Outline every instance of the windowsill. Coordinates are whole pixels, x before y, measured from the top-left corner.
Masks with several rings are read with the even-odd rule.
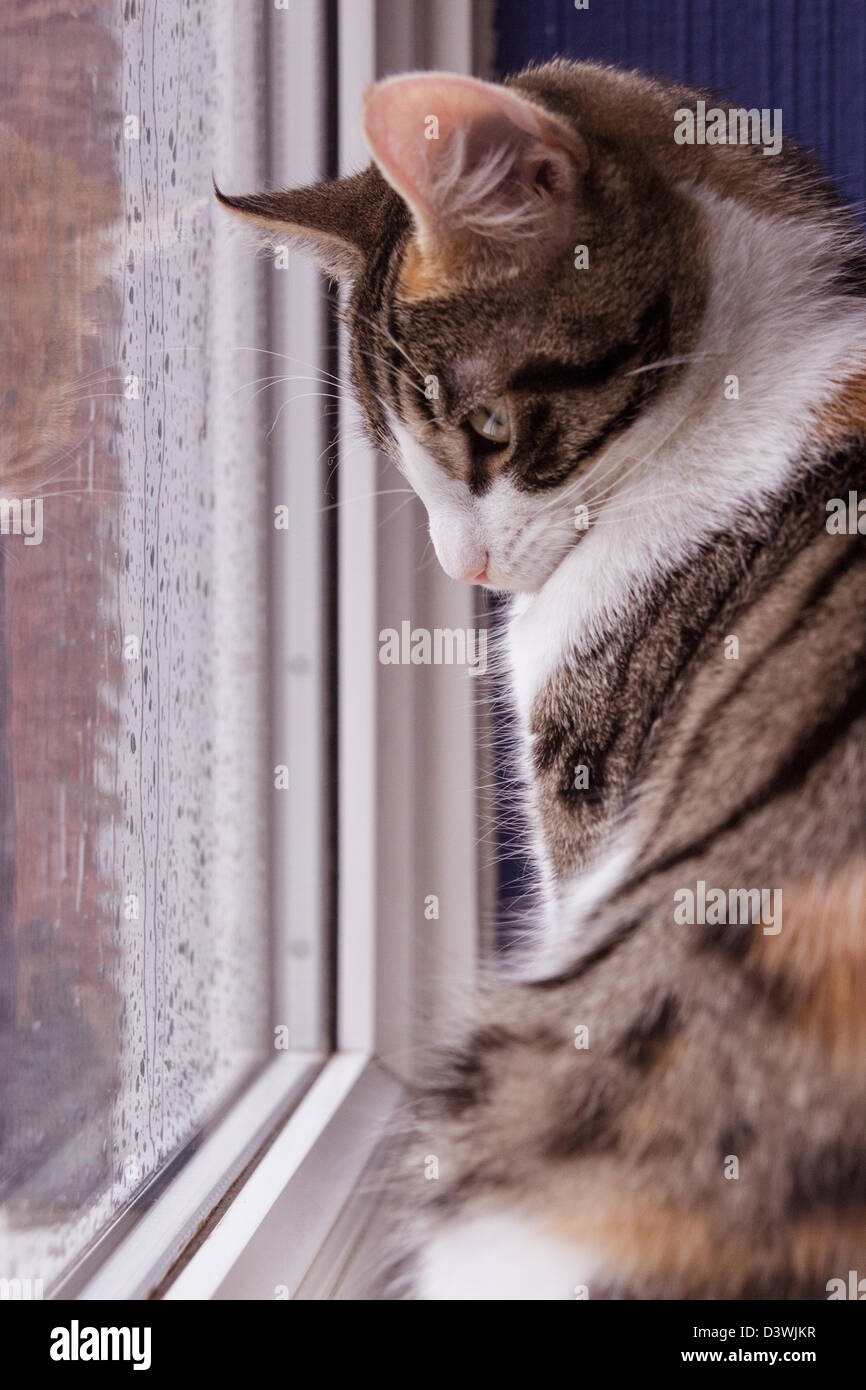
[[[291,1107],[298,1105],[298,1098],[313,1089],[325,1058],[312,1053],[285,1052],[275,1058],[199,1145],[140,1218],[126,1231],[130,1213],[123,1214],[54,1293],[54,1297],[84,1300],[146,1299],[158,1295],[158,1290],[190,1250],[201,1249],[227,1200],[268,1145]],[[96,1266],[96,1272],[88,1279],[87,1270]]]
[[[358,1190],[359,1180],[402,1094],[402,1085],[383,1072],[367,1054],[344,1052],[333,1056],[197,1250],[162,1295],[168,1299],[274,1300],[310,1297],[310,1285],[327,1288],[337,1284],[351,1245],[343,1232],[337,1242],[328,1240]]]

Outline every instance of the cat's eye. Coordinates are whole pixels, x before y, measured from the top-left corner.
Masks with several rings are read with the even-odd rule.
[[[498,398],[492,401],[480,404],[467,418],[468,424],[479,436],[493,444],[504,445],[510,441],[511,434],[507,404],[504,398]]]

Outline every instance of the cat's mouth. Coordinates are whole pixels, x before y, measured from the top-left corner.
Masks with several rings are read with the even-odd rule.
[[[473,581],[490,591],[532,594],[539,591],[584,538],[585,533],[577,533],[570,537],[567,544],[559,543],[552,547],[544,536],[534,535],[527,543],[505,556],[501,565],[491,558],[483,572]]]
[[[534,574],[518,572],[511,570],[499,569],[492,564],[472,581],[491,592],[508,593],[535,592],[542,587],[550,571]]]

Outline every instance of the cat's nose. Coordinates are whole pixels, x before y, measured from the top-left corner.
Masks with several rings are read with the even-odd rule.
[[[470,583],[479,583],[484,582],[487,578],[487,567],[489,560],[489,556],[485,553],[483,563],[479,569],[475,564],[454,576],[461,582]]]
[[[489,561],[489,552],[484,540],[476,534],[474,526],[468,525],[464,515],[444,512],[431,519],[430,533],[440,564],[449,578],[466,583],[478,583],[485,577]]]

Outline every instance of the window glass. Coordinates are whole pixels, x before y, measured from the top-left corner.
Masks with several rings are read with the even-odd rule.
[[[5,8],[0,22],[0,514],[0,1256],[0,1277],[53,1281],[274,1054],[268,844],[273,765],[266,727],[269,503],[260,405],[246,385],[266,370],[249,347],[263,344],[262,266],[253,253],[236,255],[211,196],[211,171],[230,166],[250,180],[263,174],[260,7],[210,0],[68,6],[37,2]]]

